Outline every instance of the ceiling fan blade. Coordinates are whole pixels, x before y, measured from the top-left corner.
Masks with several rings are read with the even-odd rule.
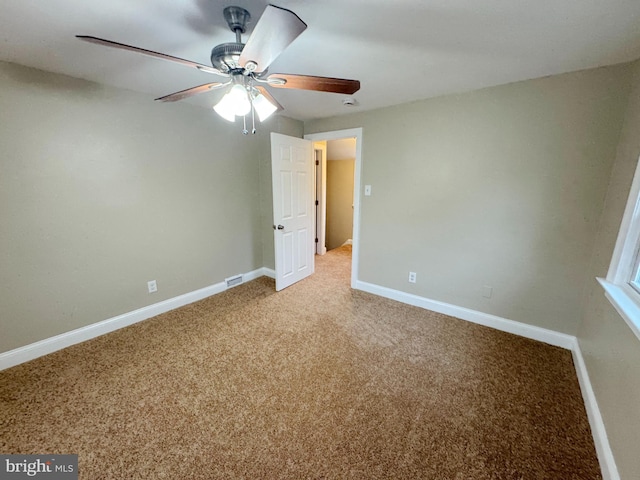
[[[210,66],[161,53],[112,41],[90,36],[80,35],[76,35],[76,37],[84,41],[110,47],[136,52],[149,56],[170,61],[175,63],[179,63],[186,66],[192,67],[205,72],[223,76],[228,76],[228,75]]]
[[[244,67],[251,71],[263,72],[282,52],[290,44],[308,27],[293,11],[272,5],[268,5],[254,29],[242,51],[239,61],[240,66]]]
[[[360,89],[360,82],[356,80],[301,75],[273,73],[266,78],[269,86],[276,88],[300,89],[345,94],[352,94],[356,92]]]
[[[210,83],[201,85],[177,92],[161,97],[154,99],[158,101],[171,102],[181,100],[197,94],[203,93],[213,89],[219,88],[227,85],[231,82],[220,83],[215,81],[214,83]]]
[[[259,86],[254,87],[263,95],[275,106],[277,107],[278,111],[280,111],[284,110],[284,108],[268,91],[265,87]]]

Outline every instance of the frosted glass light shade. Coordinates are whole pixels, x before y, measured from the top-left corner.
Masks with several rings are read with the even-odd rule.
[[[235,116],[243,116],[249,113],[251,109],[251,104],[246,89],[241,85],[237,84],[233,86],[213,108],[219,115],[229,121],[234,122],[235,120]]]
[[[231,98],[235,109],[235,116],[243,116],[249,113],[251,108],[251,105],[249,100],[247,91],[244,86],[237,84],[230,89],[229,94]]]
[[[259,118],[260,122],[264,121],[272,115],[278,108],[270,102],[264,95],[258,94],[253,100],[253,106]]]
[[[235,122],[235,110],[232,98],[231,98],[229,92],[222,97],[222,98],[213,108],[221,117],[231,122]]]

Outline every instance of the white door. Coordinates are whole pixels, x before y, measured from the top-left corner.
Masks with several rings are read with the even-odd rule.
[[[273,199],[276,290],[278,291],[314,273],[315,223],[313,194],[314,190],[314,170],[312,145],[311,141],[275,133],[271,133]]]

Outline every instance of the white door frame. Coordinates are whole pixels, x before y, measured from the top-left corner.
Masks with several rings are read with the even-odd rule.
[[[316,254],[323,255],[327,253],[326,244],[326,178],[327,160],[326,156],[327,150],[327,146],[326,142],[312,142],[315,159],[318,162],[317,152],[320,152],[319,164],[315,166],[316,178],[316,200],[318,204],[316,207],[316,236],[317,240],[316,247]]]
[[[358,281],[359,252],[360,230],[360,203],[361,181],[362,156],[363,134],[363,129],[360,127],[349,129],[309,134],[304,135],[304,138],[312,141],[324,141],[337,140],[347,138],[356,138],[356,152],[354,176],[354,202],[353,233],[352,238],[353,242],[352,251],[351,282],[351,288],[355,289]]]

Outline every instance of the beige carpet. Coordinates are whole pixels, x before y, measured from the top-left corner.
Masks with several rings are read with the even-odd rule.
[[[0,453],[78,453],[81,479],[597,479],[601,478],[570,352],[349,289],[350,250],[344,247],[317,259],[316,275],[277,294],[271,279],[261,278],[211,298],[0,373]]]

